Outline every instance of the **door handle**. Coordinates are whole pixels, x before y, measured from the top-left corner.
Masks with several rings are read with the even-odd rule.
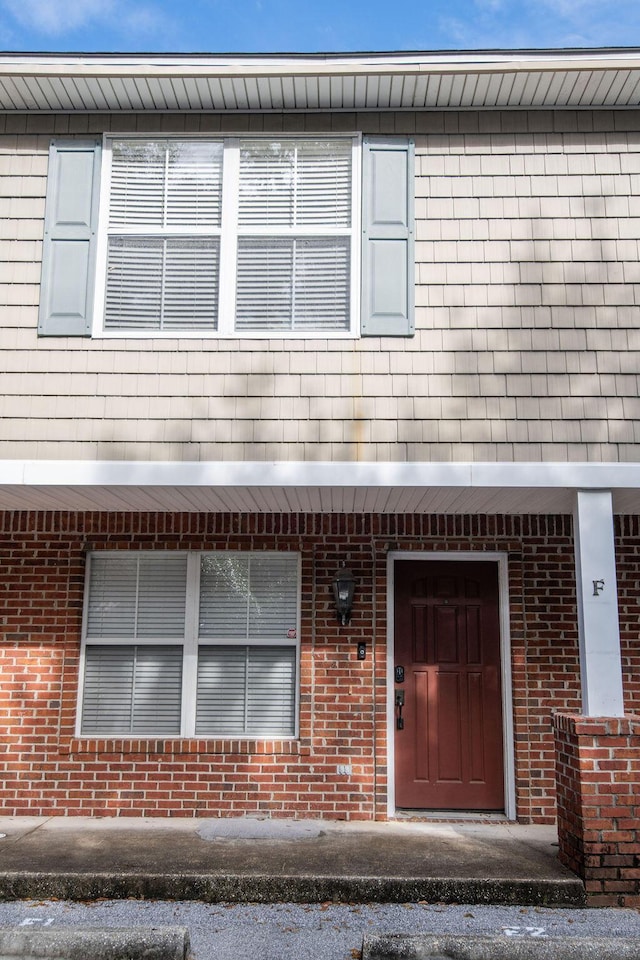
[[[403,707],[405,703],[405,691],[396,689],[395,694],[396,722],[396,726],[397,730],[404,730],[404,719],[402,715]]]

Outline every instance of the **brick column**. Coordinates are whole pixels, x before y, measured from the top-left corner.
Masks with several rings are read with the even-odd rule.
[[[640,906],[640,716],[604,718],[557,714],[554,719],[555,736],[558,825],[560,860],[583,879],[590,906]]]

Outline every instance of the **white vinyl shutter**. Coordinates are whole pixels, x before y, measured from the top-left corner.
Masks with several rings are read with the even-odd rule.
[[[171,645],[87,645],[85,652],[85,668],[82,710],[82,735],[128,735],[132,734],[179,735],[181,726],[182,647]]]
[[[42,276],[39,311],[38,332],[39,336],[90,336],[92,322],[96,260],[101,148],[99,142],[65,141],[53,140],[50,147],[42,258]]]
[[[196,713],[196,735],[239,736],[292,736],[295,732],[296,651],[292,646],[201,646],[199,650]]]
[[[414,244],[415,222],[414,199],[414,143],[410,137],[366,137],[363,143],[363,187],[361,332],[363,336],[413,336],[415,329],[415,255]]]

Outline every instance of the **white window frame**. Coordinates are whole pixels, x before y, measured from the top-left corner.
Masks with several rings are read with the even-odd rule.
[[[159,132],[143,133],[108,133],[103,136],[102,167],[98,227],[97,260],[92,337],[108,339],[220,339],[231,338],[239,340],[292,339],[357,339],[360,334],[360,311],[362,255],[361,249],[362,137],[360,133],[272,133],[196,134],[176,134]],[[194,230],[190,236],[221,234],[219,276],[225,280],[220,283],[218,327],[217,331],[189,330],[154,331],[150,330],[108,330],[104,328],[107,256],[109,231],[108,226],[111,183],[111,142],[121,140],[204,140],[224,143],[222,193],[222,227],[218,230]],[[352,218],[350,228],[323,228],[304,229],[292,228],[285,236],[305,235],[350,236],[351,263],[350,282],[350,329],[346,331],[315,330],[295,331],[276,330],[266,331],[235,330],[236,254],[239,234],[237,224],[237,198],[239,194],[239,148],[241,140],[261,140],[293,141],[344,140],[352,142]],[[252,234],[273,235],[274,231],[256,229]]]
[[[210,549],[199,551],[174,551],[163,553],[156,551],[97,551],[88,554],[85,577],[75,736],[84,739],[146,739],[160,736],[164,739],[245,740],[255,741],[270,740],[296,740],[299,736],[300,686],[301,556],[294,551],[231,551]],[[290,734],[271,734],[259,735],[243,733],[223,734],[195,734],[198,652],[200,646],[275,647],[287,646],[295,649],[294,732]],[[137,647],[162,645],[183,647],[181,719],[180,732],[175,734],[131,733],[82,733],[82,718],[87,646]],[[285,554],[296,557],[296,613],[295,636],[275,640],[271,638],[230,638],[220,642],[204,638],[200,644],[198,629],[201,559],[216,553],[242,557],[281,557]],[[187,556],[186,597],[184,635],[182,643],[173,638],[137,638],[127,639],[108,637],[87,641],[92,559],[94,556],[115,558],[123,562],[140,557],[168,557]]]

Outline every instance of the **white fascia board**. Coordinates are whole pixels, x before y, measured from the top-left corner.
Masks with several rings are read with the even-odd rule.
[[[319,462],[234,462],[76,461],[30,461],[0,461],[0,485],[15,485],[48,487],[85,486],[138,487],[142,486],[207,487],[362,487],[465,488],[624,489],[640,489],[640,463],[477,463]]]
[[[640,463],[578,463],[572,462],[524,463],[478,463],[471,466],[473,476],[472,487],[523,487],[589,489],[613,489],[617,488],[636,489],[640,488]]]
[[[244,55],[216,56],[168,55],[63,55],[59,56],[7,54],[0,55],[0,75],[101,77],[118,76],[170,77],[178,75],[186,77],[212,77],[300,76],[319,75],[346,76],[361,74],[430,73],[500,72],[552,70],[568,71],[583,70],[637,69],[640,65],[640,50],[619,48],[610,50],[595,49],[580,51],[549,50],[533,51],[470,51],[437,53],[409,52],[370,54],[329,54],[314,56],[297,55],[249,56]]]

